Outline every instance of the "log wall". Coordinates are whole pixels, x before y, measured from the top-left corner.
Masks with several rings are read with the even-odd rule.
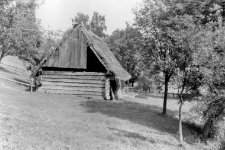
[[[43,71],[42,78],[42,86],[37,90],[41,92],[51,93],[66,94],[82,96],[86,96],[90,97],[101,98],[101,99],[105,97],[105,86],[106,78],[105,73],[89,72],[72,72],[52,71]]]

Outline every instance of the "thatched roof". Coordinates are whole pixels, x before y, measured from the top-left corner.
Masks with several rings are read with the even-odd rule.
[[[81,25],[77,25],[73,27],[75,28],[79,28],[80,32],[81,30],[82,32],[87,39],[87,43],[96,56],[106,69],[116,75],[119,79],[123,80],[127,80],[131,78],[130,74],[123,68],[112,52],[105,42],[92,32]],[[54,52],[47,57],[40,63],[38,69],[45,64],[45,63],[52,54],[54,54]],[[66,40],[64,38],[59,46]]]

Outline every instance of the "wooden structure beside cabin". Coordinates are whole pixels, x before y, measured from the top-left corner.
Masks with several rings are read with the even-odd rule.
[[[44,59],[43,59],[36,70],[33,74],[33,76],[38,77],[41,81],[41,85],[38,89],[39,92],[55,93],[62,94],[69,94],[92,97],[103,98],[110,99],[117,92],[118,88],[118,81],[123,80],[128,80],[131,76],[123,68],[113,54],[109,48],[106,43],[93,33],[81,25],[75,25],[71,31],[68,34],[62,41],[60,45],[56,48],[54,52]]]

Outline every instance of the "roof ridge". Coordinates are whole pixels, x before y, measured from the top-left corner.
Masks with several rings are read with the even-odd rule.
[[[100,41],[107,45],[103,39],[98,36],[94,33],[92,32],[94,31],[89,30],[85,27],[82,25],[81,24],[82,29],[86,30],[88,32],[94,37]]]

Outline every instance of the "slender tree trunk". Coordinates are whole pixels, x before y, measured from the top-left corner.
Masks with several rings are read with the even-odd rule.
[[[222,9],[222,21],[224,27],[225,24],[225,2],[221,2],[222,4],[221,3]]]
[[[179,94],[178,93],[180,102],[179,111],[179,134],[180,144],[183,145],[184,141],[183,142],[183,137],[182,122],[182,107],[184,103],[184,94],[183,93],[185,89],[186,83],[186,75],[187,77],[186,71],[184,77],[185,75],[185,77],[182,82],[183,84],[182,83],[182,88]],[[186,91],[187,93],[187,88]]]
[[[182,145],[183,143],[183,138],[182,125],[182,110],[183,102],[182,98],[180,98],[180,102],[179,111],[179,138]]]
[[[212,121],[210,117],[206,122],[204,126],[203,132],[202,135],[202,139],[205,143],[206,144],[207,144],[207,140],[209,133],[210,128],[212,125]]]
[[[5,55],[5,52],[3,50],[0,56],[0,64],[2,60],[2,59]]]
[[[167,102],[168,88],[169,78],[166,74],[165,77],[165,85],[164,96],[163,109],[163,115],[166,115],[167,113]]]

